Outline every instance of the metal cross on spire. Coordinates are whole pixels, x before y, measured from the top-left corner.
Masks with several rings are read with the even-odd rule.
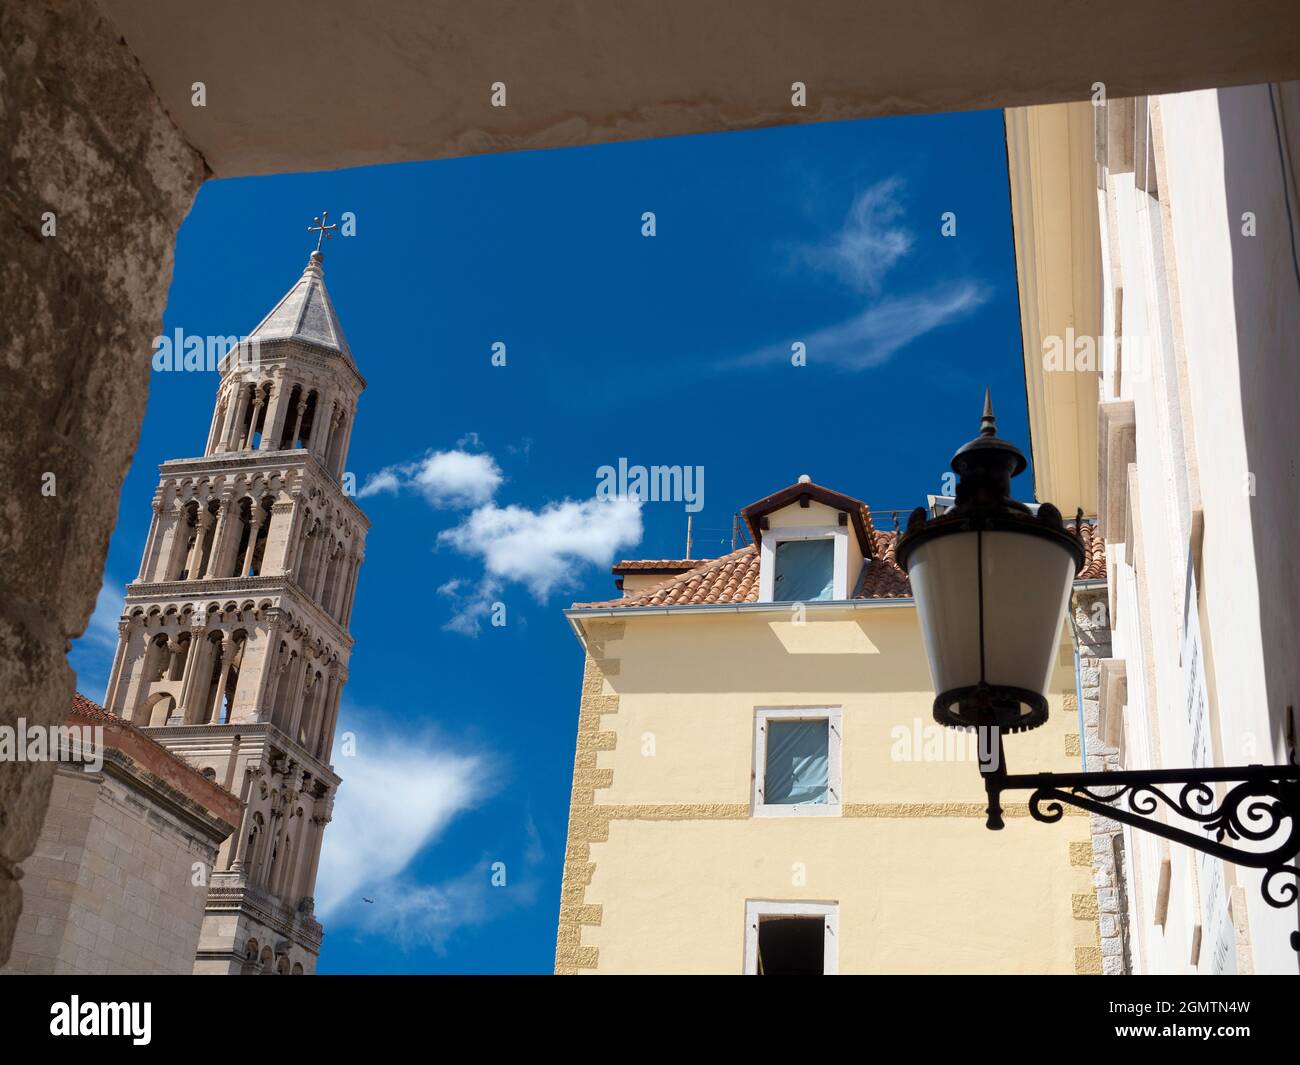
[[[338,224],[327,224],[328,211],[324,211],[314,218],[314,224],[307,227],[309,232],[315,232],[319,234],[315,252],[319,255],[323,241],[332,239],[331,231],[336,230]]]

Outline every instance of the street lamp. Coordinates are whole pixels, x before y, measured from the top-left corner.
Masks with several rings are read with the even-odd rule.
[[[1007,774],[1002,735],[1042,726],[1048,718],[1047,689],[1074,577],[1085,561],[1078,519],[1071,535],[1056,507],[1044,502],[1035,511],[1011,498],[1009,481],[1026,468],[1025,456],[1012,444],[998,438],[990,399],[986,391],[980,434],[955,453],[951,467],[958,476],[954,507],[934,517],[917,507],[896,547],[897,562],[909,574],[936,693],[932,715],[943,726],[981,731],[980,766],[988,799],[987,828],[1003,829],[1001,794],[1007,791],[1027,791],[1030,816],[1047,824],[1061,820],[1067,804],[1180,843],[1229,862],[1265,870],[1261,892],[1268,904],[1282,909],[1298,902],[1300,869],[1290,863],[1300,852],[1300,765],[1287,765],[1106,772]],[[1160,819],[1161,808],[1200,828],[1197,832]],[[1291,933],[1291,946],[1300,951],[1300,932]]]

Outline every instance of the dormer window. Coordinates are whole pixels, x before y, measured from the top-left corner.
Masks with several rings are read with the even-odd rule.
[[[813,483],[802,477],[799,482],[747,507],[742,512],[760,552],[759,577],[759,602],[794,603],[844,601],[852,598],[873,548],[869,511],[862,502]]]
[[[831,537],[813,539],[797,539],[777,541],[774,552],[773,602],[798,602],[834,599],[835,573],[835,544]]]

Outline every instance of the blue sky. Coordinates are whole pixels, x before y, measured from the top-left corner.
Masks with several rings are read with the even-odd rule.
[[[679,557],[687,523],[681,501],[619,506],[595,501],[599,467],[618,463],[703,466],[704,506],[694,517],[697,556],[728,551],[732,512],[805,474],[880,508],[910,508],[939,490],[953,449],[976,433],[984,386],[992,387],[1001,433],[1029,451],[1001,112],[838,123],[205,184],[181,232],[163,331],[219,336],[249,332],[299,276],[312,246],[304,227],[321,210],[356,213],[356,235],[327,244],[324,277],[367,385],[346,466],[368,490],[359,501],[372,521],[352,622],[355,645],[341,726],[357,736],[357,756],[334,758],[344,782],[326,842],[318,898],[327,930],[321,972],[547,972],[552,964],[582,657],[561,608],[615,594],[607,565],[617,557]],[[218,378],[211,373],[154,373],[140,445],[124,486],[98,611],[71,656],[84,692],[102,698],[125,584],[137,572],[160,461],[202,453]],[[502,601],[507,624],[492,627],[481,610]],[[807,365],[791,365],[792,344],[806,345]],[[956,214],[956,236],[941,235],[944,212]],[[495,342],[506,344],[506,365],[491,365]],[[644,212],[655,213],[655,236],[642,236]],[[1033,491],[1028,473],[1016,483],[1024,499]]]

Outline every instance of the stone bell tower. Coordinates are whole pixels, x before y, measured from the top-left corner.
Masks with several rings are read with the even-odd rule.
[[[369,522],[341,486],[358,397],[365,387],[326,290],[319,243],[303,274],[254,331],[225,356],[204,456],[163,462],[139,575],[129,586],[105,705],[237,795],[244,804],[242,827],[226,841],[209,876],[206,910],[194,971],[198,973],[312,973],[323,933],[314,916],[313,894],[322,840],[340,781],[329,762],[352,643],[348,627]]]

